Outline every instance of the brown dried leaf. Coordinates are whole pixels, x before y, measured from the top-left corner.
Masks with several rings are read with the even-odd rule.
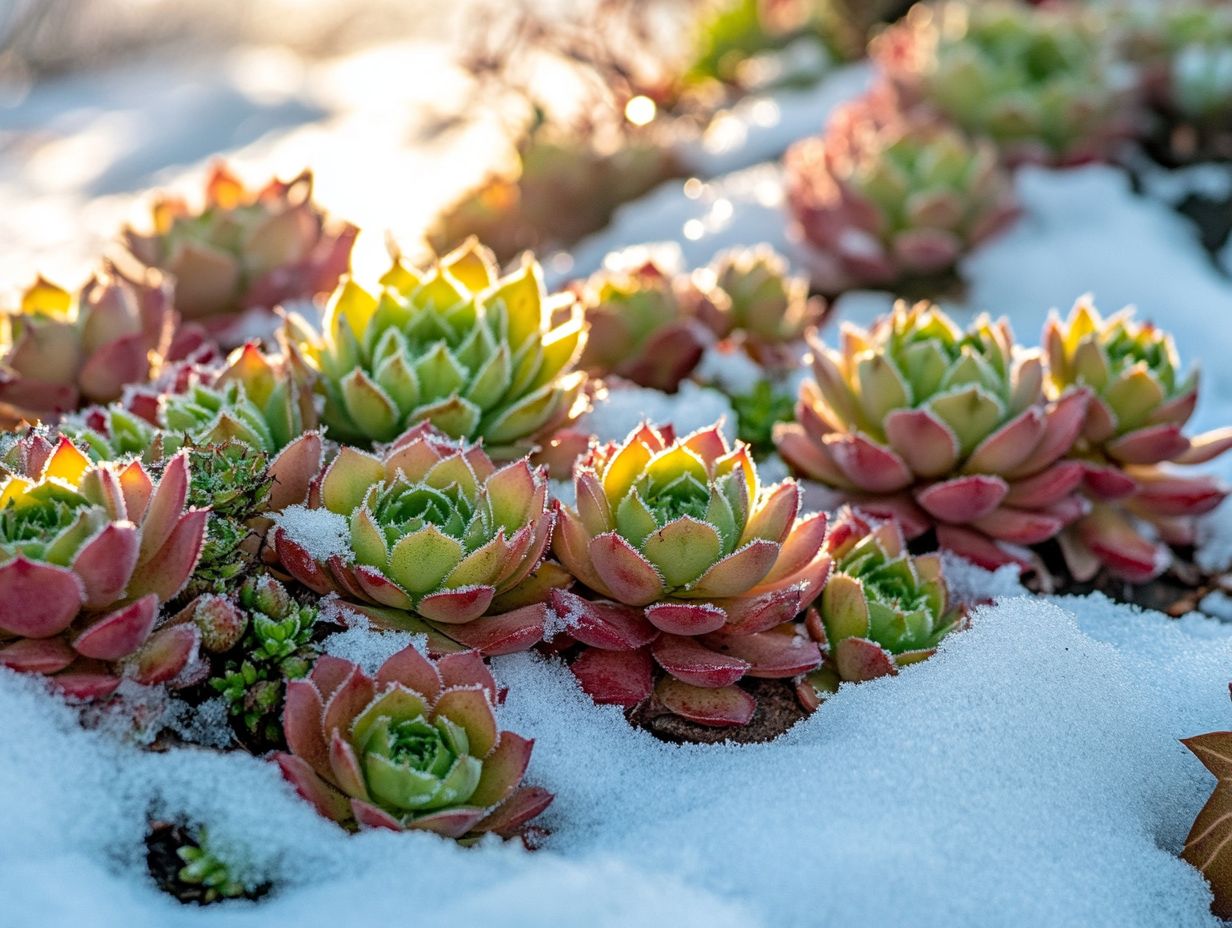
[[[1210,798],[1198,815],[1186,840],[1181,857],[1201,871],[1209,882],[1214,895],[1212,911],[1221,918],[1232,918],[1232,731],[1219,731],[1181,740],[1219,780]]]

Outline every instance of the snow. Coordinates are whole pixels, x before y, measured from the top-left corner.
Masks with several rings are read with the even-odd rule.
[[[322,562],[336,555],[347,561],[351,558],[349,539],[350,533],[348,518],[324,508],[309,508],[302,505],[294,505],[273,516],[275,524],[283,530],[291,540],[302,546],[315,561]]]
[[[427,645],[427,635],[399,631],[375,632],[366,618],[356,613],[349,613],[345,620],[348,626],[345,630],[331,635],[322,642],[322,652],[355,663],[370,674],[374,674],[385,661],[394,654],[411,645],[423,653]]]
[[[735,415],[727,398],[717,391],[686,381],[675,394],[664,394],[658,391],[630,385],[605,390],[595,397],[592,409],[579,419],[574,427],[594,434],[600,442],[621,441],[644,420],[654,424],[674,424],[678,436],[682,437],[695,430],[724,419],[723,431],[730,441],[735,440]]]
[[[948,640],[936,657],[893,678],[844,688],[815,714],[772,745],[671,747],[629,727],[616,709],[592,706],[561,666],[530,654],[497,658],[493,668],[510,695],[500,711],[502,725],[536,739],[529,779],[558,793],[542,823],[551,831],[542,850],[532,854],[496,842],[468,851],[428,835],[371,833],[349,838],[295,797],[271,765],[249,756],[180,748],[153,754],[75,725],[71,712],[30,678],[0,673],[0,737],[23,748],[0,759],[0,812],[7,836],[0,846],[0,888],[8,912],[30,915],[14,924],[166,926],[288,924],[333,926],[363,911],[365,920],[398,920],[413,905],[417,924],[766,926],[869,925],[984,926],[994,911],[1003,925],[1214,926],[1200,875],[1173,856],[1212,782],[1176,738],[1228,725],[1232,628],[1196,618],[1178,622],[1095,597],[1056,601],[1010,597],[976,612],[971,630]],[[275,893],[259,904],[229,903],[204,910],[176,907],[142,877],[141,842],[146,814],[205,825],[250,882],[274,881]]]

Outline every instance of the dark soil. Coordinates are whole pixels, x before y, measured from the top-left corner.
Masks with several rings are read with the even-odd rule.
[[[787,731],[808,714],[798,703],[792,681],[779,679],[757,679],[747,678],[739,684],[757,699],[757,708],[750,723],[741,727],[715,727],[698,724],[671,713],[653,698],[626,712],[630,722],[666,742],[711,744],[724,743],[757,743],[771,741]]]

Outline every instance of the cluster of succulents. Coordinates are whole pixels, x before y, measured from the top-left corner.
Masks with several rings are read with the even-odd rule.
[[[1101,565],[1134,582],[1150,580],[1169,564],[1167,544],[1188,544],[1194,540],[1193,517],[1211,510],[1228,494],[1225,486],[1206,476],[1181,476],[1166,464],[1202,464],[1232,447],[1232,430],[1223,429],[1190,439],[1182,432],[1198,398],[1196,374],[1183,377],[1171,337],[1151,325],[1135,322],[1129,309],[1106,321],[1081,300],[1066,324],[1052,317],[1045,330],[1046,353],[1017,346],[1007,323],[980,317],[965,331],[934,305],[901,303],[867,330],[844,325],[839,352],[814,340],[813,377],[802,385],[796,419],[775,430],[780,453],[798,472],[831,488],[865,512],[896,520],[909,539],[933,531],[939,544],[989,568],[1011,563],[1043,572],[1041,561],[1031,547],[1057,537],[1075,577],[1089,579]]]
[[[856,286],[881,286],[947,274],[963,255],[1006,226],[1017,213],[1010,177],[990,141],[968,137],[962,129],[918,107],[904,111],[895,95],[884,89],[841,108],[832,116],[824,135],[797,142],[785,157],[789,203],[802,238],[806,241],[813,282],[830,293]]]
[[[723,251],[705,266],[688,273],[673,271],[644,248],[633,248],[607,256],[606,267],[575,285],[589,333],[579,364],[595,377],[614,377],[663,392],[675,392],[683,380],[693,374],[708,348],[718,345],[740,350],[775,377],[797,361],[805,332],[822,318],[825,303],[809,294],[807,278],[792,273],[785,259],[767,246]]]
[[[1135,72],[1123,60],[1117,43],[1107,38],[1104,18],[1079,3],[1036,7],[1001,1],[985,3],[940,3],[915,6],[903,20],[872,42],[872,53],[886,76],[906,99],[936,110],[970,133],[992,139],[1011,163],[1032,162],[1063,165],[1106,159],[1115,143],[1136,131]]]
[[[1148,140],[1158,142],[1168,163],[1185,163],[1192,160],[1228,157],[1232,152],[1232,14],[1226,5],[1208,0],[1187,0],[1155,7],[1134,6],[1114,8],[1116,25],[1124,34],[1125,55],[1139,68],[1143,95],[1157,124],[1149,131]]]

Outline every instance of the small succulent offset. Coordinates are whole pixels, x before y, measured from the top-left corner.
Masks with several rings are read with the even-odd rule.
[[[800,343],[807,329],[819,321],[824,310],[824,301],[810,297],[807,277],[791,274],[787,260],[768,246],[733,249],[721,253],[705,268],[694,273],[693,280],[717,308],[709,317],[718,323],[715,333],[722,338],[736,336],[751,356],[764,366],[771,368],[788,367],[795,359],[789,347]]]
[[[28,449],[25,474],[9,474],[0,483],[0,663],[15,670],[47,674],[64,692],[84,698],[106,697],[119,685],[121,668],[144,684],[172,681],[195,655],[198,637],[192,628],[155,629],[160,605],[175,597],[188,581],[200,555],[208,512],[201,509],[185,509],[191,480],[186,454],[172,456],[156,483],[140,463],[95,465],[67,439],[61,438],[53,450]]]
[[[798,517],[799,490],[793,480],[762,488],[747,446],[730,447],[717,425],[675,441],[670,430],[641,425],[622,442],[593,448],[575,467],[576,508],[560,504],[554,549],[563,566],[592,592],[590,596],[555,589],[551,595],[555,612],[565,625],[566,635],[585,648],[570,666],[586,691],[598,702],[634,705],[654,693],[670,711],[702,724],[725,726],[747,724],[755,708],[753,697],[734,684],[743,677],[791,678],[815,669],[822,659],[817,646],[787,625],[820,594],[830,563],[822,545],[827,520],[824,513]],[[669,675],[654,686],[655,663]]]
[[[738,438],[758,453],[767,453],[774,450],[774,429],[780,423],[789,422],[794,418],[795,399],[790,391],[777,387],[766,380],[759,380],[749,392],[729,396],[737,421]]]
[[[516,272],[499,280],[492,255],[472,239],[425,270],[414,270],[397,261],[381,280],[382,292],[375,297],[348,280],[332,297],[320,333],[299,316],[291,316],[287,332],[296,349],[320,375],[319,386],[325,397],[323,419],[334,439],[361,444],[389,441],[409,427],[425,421],[452,437],[482,440],[493,458],[512,459],[527,453],[535,441],[577,417],[585,374],[572,369],[586,342],[581,313],[572,309],[563,323],[552,325],[553,310],[567,311],[571,298],[548,298],[539,265],[528,258]]]
[[[950,123],[919,108],[903,113],[892,93],[883,90],[836,110],[822,135],[795,143],[786,155],[788,202],[799,231],[809,248],[808,264],[816,285],[832,293],[852,287],[889,284],[951,273],[959,259],[1010,223],[1018,213],[1010,178],[993,146],[985,139],[971,139]]]
[[[1198,402],[1199,371],[1184,372],[1171,334],[1149,323],[1137,322],[1130,307],[1104,320],[1088,297],[1082,297],[1064,322],[1054,311],[1046,324],[1043,335],[1051,389],[1058,394],[1077,385],[1093,392],[1075,454],[1085,467],[1084,490],[1095,506],[1060,537],[1072,573],[1080,580],[1090,579],[1101,564],[1123,579],[1140,583],[1156,577],[1171,561],[1168,544],[1192,544],[1196,539],[1195,518],[1214,509],[1227,496],[1227,487],[1209,475],[1185,475],[1167,466],[1204,464],[1232,447],[1232,427],[1189,437],[1183,431]]]
[[[825,543],[834,565],[816,609],[810,611],[806,624],[811,634],[822,646],[827,660],[824,667],[810,676],[809,681],[820,693],[833,692],[840,682],[868,680],[897,673],[900,667],[931,657],[941,639],[961,625],[962,611],[950,605],[939,554],[910,555],[898,524],[892,520],[874,524],[859,513],[848,510],[837,516]]]
[[[290,752],[273,755],[286,778],[320,813],[346,827],[425,830],[468,841],[490,832],[506,838],[516,834],[551,802],[553,795],[537,787],[519,787],[529,762],[534,742],[498,728],[493,708],[498,699],[497,686],[476,652],[450,653],[434,663],[409,647],[389,658],[371,677],[353,663],[328,655],[319,658],[308,678],[288,682],[283,726]]]
[[[1107,40],[1107,28],[1100,14],[1079,4],[1040,7],[996,0],[989,2],[952,2],[915,6],[903,21],[878,37],[872,45],[873,56],[908,102],[924,102],[974,135],[990,137],[1009,161],[1065,165],[1107,159],[1113,146],[1134,129],[1134,71],[1118,58],[1117,44]]]
[[[293,510],[274,527],[271,537],[281,563],[294,578],[317,593],[336,592],[349,599],[401,612],[409,623],[417,615],[449,638],[491,654],[525,649],[540,639],[546,612],[536,573],[550,539],[554,515],[547,509],[547,483],[544,474],[522,459],[498,468],[479,446],[447,439],[424,423],[407,432],[378,456],[345,446],[325,470],[310,510]],[[320,538],[294,532],[293,525],[313,513],[316,536],[324,524],[341,540],[338,550],[319,552]]]
[[[75,295],[42,279],[25,291],[18,309],[0,313],[0,423],[10,428],[23,421],[35,422],[74,410],[84,403],[109,402],[119,398],[125,385],[145,383],[171,349],[176,319],[170,307],[169,289],[159,282],[133,283],[109,270],[102,270]]]
[[[615,374],[645,387],[672,393],[698,364],[708,343],[713,340],[712,333],[691,310],[687,280],[679,279],[649,259],[633,267],[599,271],[581,285],[581,298],[590,332],[578,365],[595,375]]]
[[[775,434],[780,453],[798,473],[838,490],[849,502],[876,516],[897,518],[909,539],[936,528],[938,543],[989,569],[1010,563],[1038,570],[1038,559],[1023,546],[1046,541],[1084,513],[1086,507],[1077,492],[1085,470],[1080,462],[1066,459],[1086,419],[1090,390],[1077,386],[1050,400],[1044,394],[1044,367],[1038,352],[1018,349],[1007,321],[980,316],[966,332],[934,305],[901,303],[866,330],[844,325],[841,352],[813,340],[813,379],[802,384],[796,422],[779,426]]]
[[[176,849],[176,854],[184,865],[177,873],[178,879],[189,885],[201,887],[204,891],[200,899],[204,905],[228,898],[237,898],[246,894],[247,888],[243,882],[235,877],[227,860],[211,845],[208,830],[201,827],[196,833],[193,843],[186,843]]]
[[[191,617],[202,633],[202,646],[214,653],[232,653],[220,674],[211,678],[208,684],[226,700],[228,712],[250,734],[277,743],[285,680],[304,678],[317,655],[312,643],[313,626],[320,612],[316,606],[297,603],[281,583],[265,574],[245,581],[233,597],[201,597],[194,605]]]
[[[223,163],[215,164],[206,181],[204,207],[196,213],[180,198],[162,197],[155,201],[152,212],[153,227],[149,234],[126,228],[122,238],[126,247],[141,264],[163,270],[175,278],[175,307],[188,319],[224,316],[252,308],[271,309],[285,302],[330,293],[348,268],[357,228],[330,220],[312,201],[313,174],[307,170],[288,182],[273,180],[259,191],[249,190]]]

